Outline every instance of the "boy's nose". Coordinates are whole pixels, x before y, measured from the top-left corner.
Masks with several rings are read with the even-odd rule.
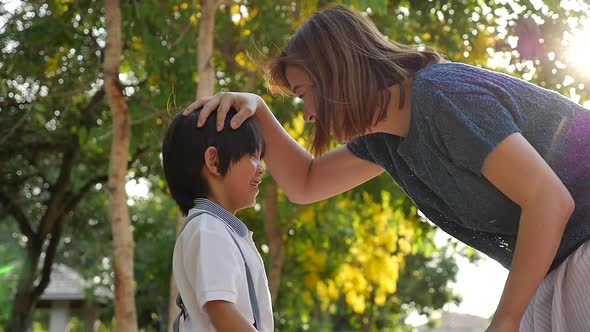
[[[315,115],[306,113],[304,113],[304,118],[305,122],[310,123],[315,123],[316,118]]]

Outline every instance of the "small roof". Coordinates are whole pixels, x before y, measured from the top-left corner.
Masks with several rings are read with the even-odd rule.
[[[467,314],[463,314],[451,312],[443,312],[439,322],[441,323],[438,327],[428,327],[428,324],[417,327],[417,332],[445,332],[449,331],[456,332],[462,332],[481,331],[489,326],[490,320],[485,318]]]
[[[82,300],[86,298],[85,289],[89,286],[87,281],[83,279],[80,274],[68,266],[61,264],[53,264],[49,284],[40,298],[42,300]]]
[[[63,264],[53,264],[49,284],[40,298],[40,302],[39,303],[42,307],[53,301],[68,301],[81,304],[86,300],[86,295],[87,289],[92,287],[92,284],[86,280],[76,271],[70,267]],[[94,295],[99,298],[112,298],[112,292],[105,287],[96,287],[93,291]]]

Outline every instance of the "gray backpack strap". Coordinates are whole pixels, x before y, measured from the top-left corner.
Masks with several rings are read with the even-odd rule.
[[[180,294],[178,294],[176,298],[176,305],[180,308],[180,312],[175,319],[173,323],[173,332],[179,332],[179,326],[181,315],[184,321],[185,320],[187,315],[187,312],[183,302],[180,296]]]
[[[236,245],[243,259],[245,267],[248,286],[249,296],[250,301],[254,318],[254,326],[258,331],[258,325],[260,321],[260,317],[259,308],[256,295],[253,281],[251,273],[246,261],[245,257],[238,243],[234,237],[229,230],[227,231],[230,232],[230,236]],[[175,319],[173,323],[173,332],[180,332],[179,328],[179,324],[181,315],[184,321],[188,314],[181,297],[179,292],[176,299],[176,305],[180,308],[180,312]],[[204,213],[209,213],[205,211],[200,211],[195,213],[188,216],[184,224],[181,229],[181,232],[192,219]]]
[[[246,272],[248,287],[250,302],[252,310],[254,317],[254,326],[257,330],[260,322],[260,313],[254,286],[253,281],[250,270],[248,266],[244,255],[237,241],[231,233],[229,234],[238,248],[243,258]]]

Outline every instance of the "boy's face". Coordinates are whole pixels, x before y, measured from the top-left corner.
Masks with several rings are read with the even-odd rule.
[[[252,155],[246,154],[239,161],[230,165],[227,174],[221,179],[224,193],[227,203],[231,205],[232,210],[236,211],[253,206],[256,202],[256,197],[259,191],[258,187],[262,181],[262,176],[265,170],[261,163],[260,154]]]

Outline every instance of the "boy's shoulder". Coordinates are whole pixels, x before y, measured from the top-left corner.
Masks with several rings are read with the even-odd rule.
[[[202,210],[195,209],[191,209],[187,217],[186,216],[184,227],[182,233],[206,232],[210,232],[214,233],[221,232],[228,232],[227,227],[225,223],[221,218],[214,214],[210,212]]]

